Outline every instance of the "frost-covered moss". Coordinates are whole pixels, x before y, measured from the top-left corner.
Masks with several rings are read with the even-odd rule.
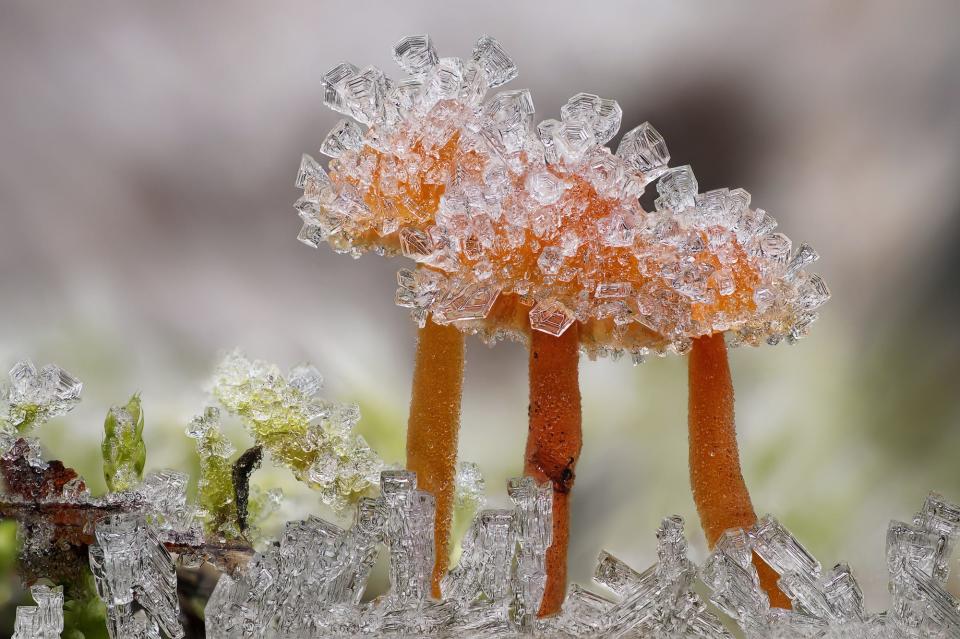
[[[50,419],[68,412],[79,402],[83,385],[80,381],[55,364],[49,364],[38,370],[30,360],[17,362],[9,372],[9,383],[0,383],[0,448],[6,449],[19,436],[26,433]]]
[[[198,483],[197,505],[208,533],[232,537],[240,535],[232,476],[232,464],[230,459],[236,450],[220,430],[220,411],[215,407],[208,407],[203,414],[194,418],[186,430],[188,436],[195,439],[200,462],[200,471]]]
[[[319,492],[322,500],[335,509],[343,510],[376,485],[383,462],[354,429],[360,418],[359,408],[355,405],[329,401],[316,396],[322,386],[322,379],[315,367],[308,365],[295,366],[285,377],[275,365],[257,360],[250,360],[235,350],[224,358],[214,374],[213,394],[225,410],[240,417],[257,444],[261,445],[275,462],[291,469],[295,476]]]
[[[137,484],[142,480],[146,457],[146,447],[143,439],[144,417],[139,394],[134,394],[125,405],[112,407],[108,412],[104,424],[104,438],[101,446],[104,476],[108,489],[114,492],[128,490]]]

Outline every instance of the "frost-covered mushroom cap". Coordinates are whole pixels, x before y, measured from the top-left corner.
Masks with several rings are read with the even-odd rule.
[[[492,339],[507,336],[522,337],[530,328],[558,336],[579,321],[582,345],[592,354],[684,350],[692,337],[735,330],[738,341],[774,343],[801,338],[830,294],[822,279],[803,270],[818,256],[807,244],[795,248],[764,210],[750,208],[750,195],[742,189],[720,189],[701,194],[690,166],[668,168],[669,154],[662,136],[647,122],[626,133],[615,153],[604,146],[618,131],[622,112],[617,102],[582,92],[561,107],[561,120],[545,120],[534,126],[533,99],[527,90],[502,91],[485,100],[486,93],[516,76],[516,66],[495,39],[483,36],[470,59],[439,58],[428,36],[409,36],[395,45],[395,59],[409,76],[394,82],[377,68],[339,64],[324,76],[326,105],[357,120],[342,119],[324,140],[320,151],[330,156],[329,176],[311,156],[304,156],[297,182],[305,194],[295,205],[305,223],[299,239],[314,247],[324,240],[338,252],[400,254],[415,260],[420,268],[400,271],[397,304],[410,308],[421,326],[428,317]],[[645,211],[638,202],[646,186],[658,179],[655,211]]]

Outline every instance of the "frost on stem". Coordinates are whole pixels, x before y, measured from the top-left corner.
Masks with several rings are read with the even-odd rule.
[[[220,534],[227,537],[236,537],[241,534],[232,481],[232,464],[230,460],[236,450],[223,434],[220,428],[220,410],[214,407],[207,407],[203,414],[193,419],[187,429],[187,435],[195,440],[200,464],[197,497],[199,510],[208,534]]]

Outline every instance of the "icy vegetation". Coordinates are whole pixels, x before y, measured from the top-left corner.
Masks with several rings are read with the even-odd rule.
[[[222,536],[227,528],[240,531],[239,513],[224,515],[222,526],[204,531],[214,500],[236,500],[257,460],[226,463],[233,453],[217,430],[219,411],[210,408],[187,429],[204,452],[197,504],[187,501],[187,475],[170,470],[151,473],[125,490],[93,498],[78,475],[58,461],[44,461],[36,439],[20,436],[0,455],[3,513],[14,513],[21,524],[22,554],[36,577],[56,582],[71,557],[88,561],[113,639],[154,639],[183,637],[174,556],[186,570],[208,560],[224,571],[206,606],[206,631],[211,638],[379,636],[458,637],[729,637],[738,626],[748,638],[891,639],[952,638],[960,636],[960,603],[945,590],[952,553],[960,536],[960,507],[932,493],[910,522],[891,521],[887,536],[886,559],[890,576],[891,606],[884,612],[865,611],[857,579],[844,563],[827,570],[774,517],[763,517],[749,530],[728,530],[700,567],[689,557],[681,518],[666,517],[656,534],[658,563],[639,572],[605,551],[600,554],[592,590],[573,584],[559,615],[538,616],[546,578],[544,557],[551,544],[552,504],[550,485],[523,476],[507,483],[513,508],[479,510],[463,539],[461,557],[442,580],[440,600],[430,596],[434,557],[435,499],[418,488],[414,472],[385,469],[352,432],[356,409],[316,398],[321,380],[313,367],[298,366],[285,376],[274,367],[232,353],[218,369],[213,390],[226,409],[243,418],[258,445],[280,461],[309,471],[326,454],[338,452],[333,468],[348,468],[336,494],[355,497],[353,525],[345,528],[317,517],[287,523],[280,538],[258,553]],[[141,473],[138,424],[142,424],[138,397],[110,411],[105,436],[104,463],[128,468],[127,481]],[[63,626],[63,589],[38,584],[31,591],[37,605],[17,608],[16,638],[48,639],[59,636]],[[80,382],[59,374],[33,374],[29,365],[18,364],[14,371],[27,371],[29,397],[35,415],[60,413],[75,403]],[[475,464],[462,463],[457,474],[459,506],[472,510],[484,501],[484,482]],[[772,608],[752,562],[754,554],[775,570],[793,609]],[[368,577],[381,554],[389,564],[389,591],[375,598],[366,597]],[[308,435],[298,455],[286,431]],[[379,480],[358,494],[357,476],[370,483],[374,467]],[[202,483],[215,476],[216,491]],[[61,380],[45,387],[38,379]]]
[[[19,436],[44,423],[50,419],[68,412],[79,402],[83,384],[66,371],[54,364],[49,364],[38,370],[30,360],[24,360],[16,364],[9,372],[9,383],[0,383],[0,447],[5,449]]]

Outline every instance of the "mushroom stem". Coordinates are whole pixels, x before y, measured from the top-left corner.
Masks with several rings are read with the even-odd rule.
[[[544,594],[538,614],[543,617],[559,612],[565,596],[569,534],[569,500],[574,481],[574,468],[582,447],[581,402],[578,375],[579,351],[579,327],[575,322],[559,338],[536,330],[531,331],[529,370],[530,402],[529,407],[529,429],[525,457],[525,473],[540,481],[551,481],[553,488],[553,510],[552,543],[546,554],[546,582]]]
[[[741,471],[735,428],[734,394],[724,337],[721,333],[694,339],[689,359],[689,406],[688,411],[690,477],[693,496],[708,544],[712,549],[724,531],[738,528],[749,529],[758,521]],[[772,606],[789,609],[791,602],[777,586],[779,575],[754,553],[753,562],[757,569],[761,586],[767,592]]]
[[[407,468],[417,473],[417,487],[433,494],[436,500],[435,560],[432,578],[433,595],[439,598],[441,580],[449,566],[449,540],[452,516],[464,365],[464,336],[456,327],[438,325],[428,320],[425,326],[419,330],[407,431]]]

